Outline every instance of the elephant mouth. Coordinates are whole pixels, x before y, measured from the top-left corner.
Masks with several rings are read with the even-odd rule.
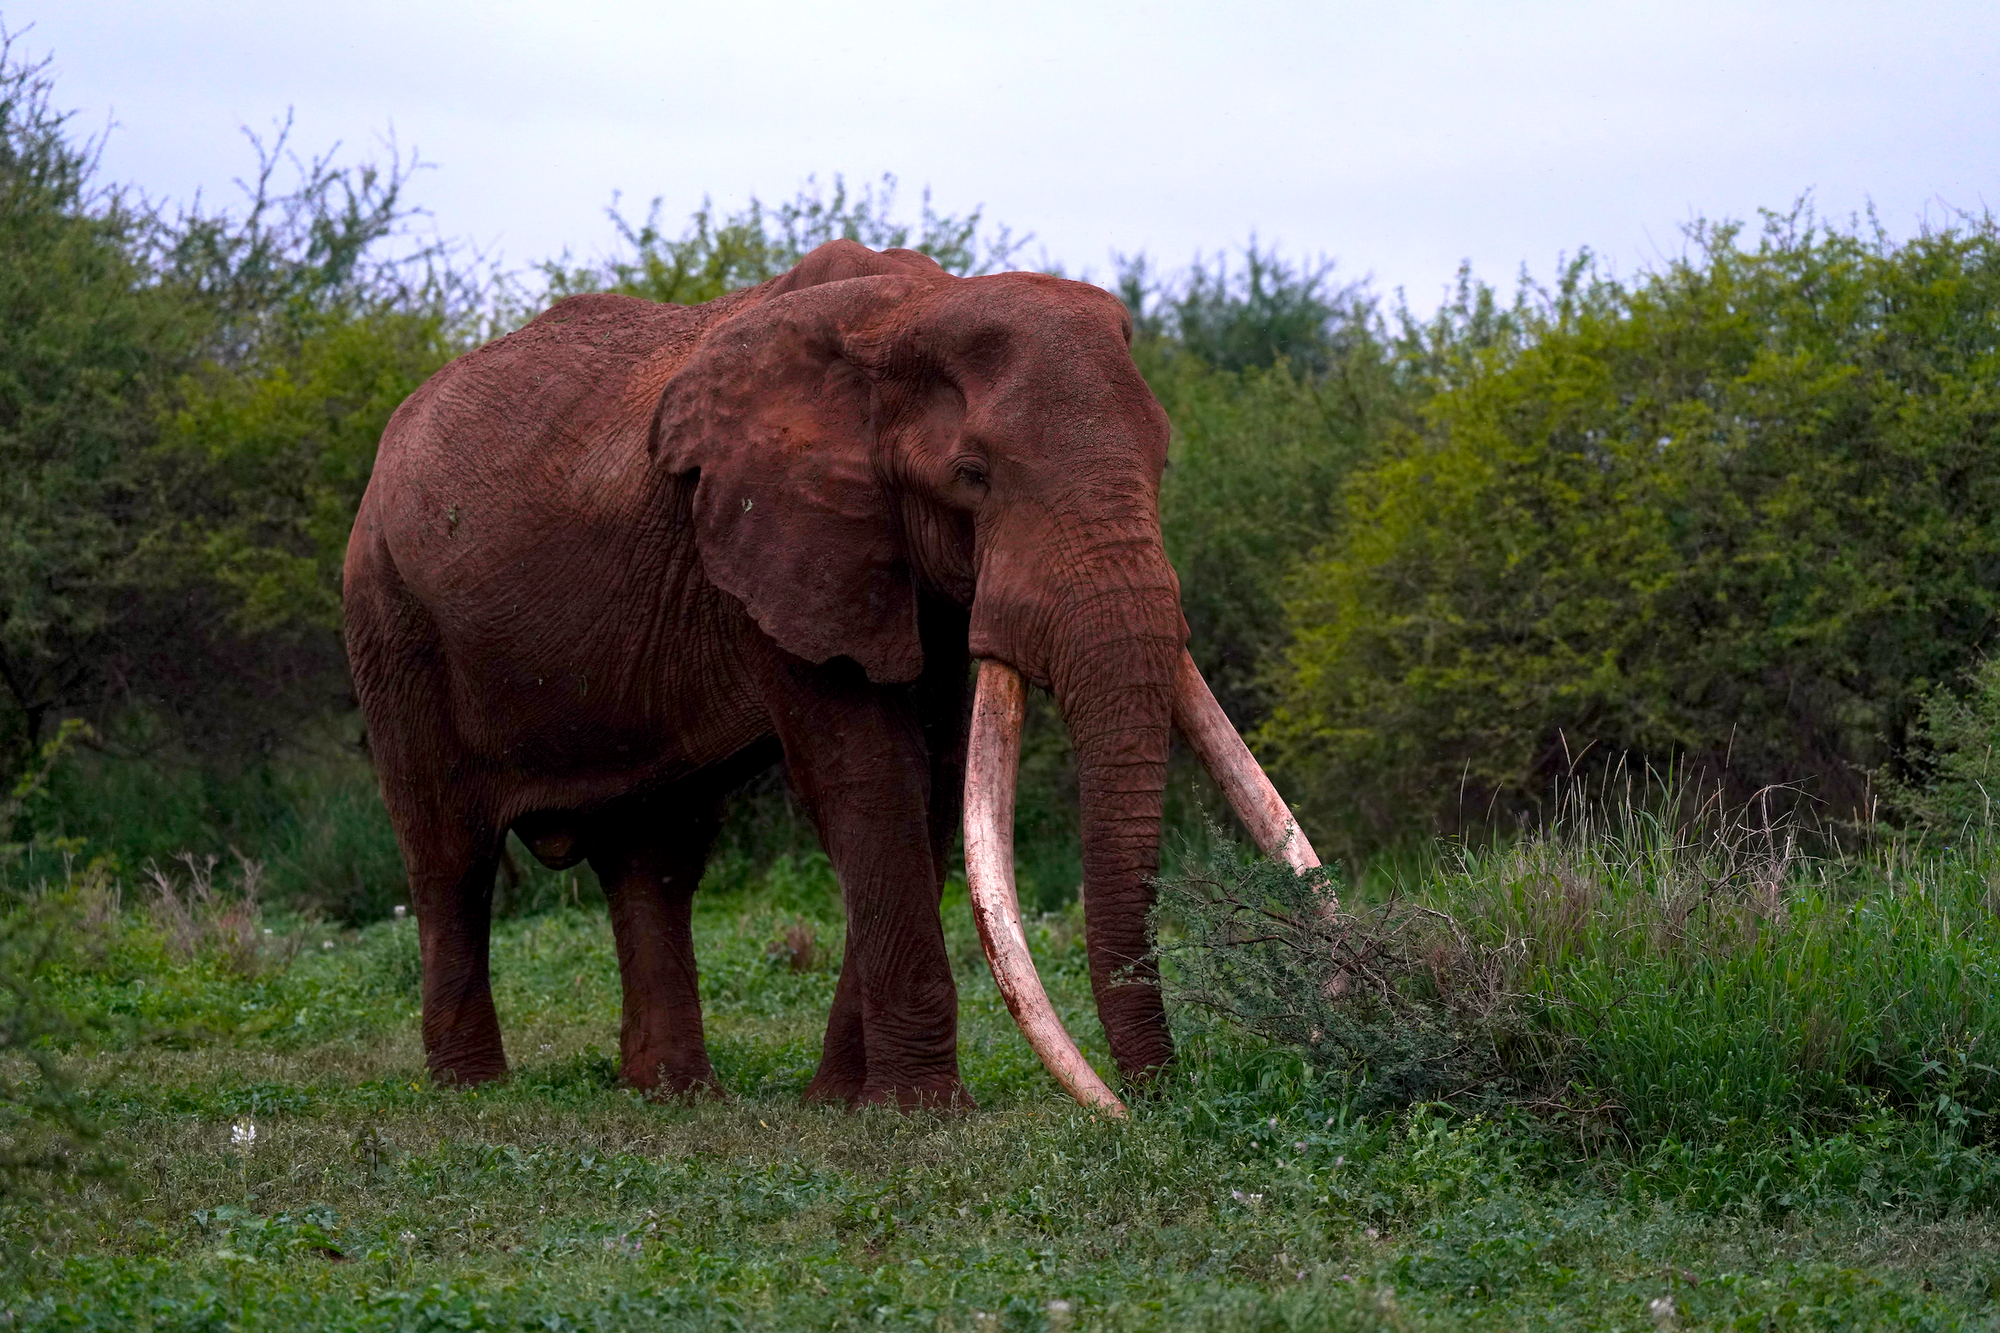
[[[964,809],[965,853],[969,895],[984,952],[1003,998],[1028,1043],[1058,1083],[1082,1105],[1112,1118],[1125,1118],[1127,1109],[1083,1056],[1055,1012],[1037,973],[1025,939],[1014,878],[1013,819],[1025,700],[1023,679],[1014,668],[990,657],[979,664],[968,749]],[[1173,696],[1173,720],[1264,853],[1302,871],[1321,864],[1290,811],[1223,712],[1190,656],[1183,650],[1177,667]]]

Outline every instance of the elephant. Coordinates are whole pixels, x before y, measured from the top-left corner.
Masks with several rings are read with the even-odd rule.
[[[1180,722],[1265,841],[1309,862],[1310,851],[1195,672],[1158,513],[1170,426],[1130,355],[1131,317],[1116,297],[1088,284],[1027,272],[958,278],[915,252],[833,240],[766,283],[690,308],[607,294],[574,296],[435,373],[391,417],[354,525],[344,567],[345,631],[355,689],[419,923],[425,1060],[439,1083],[478,1084],[508,1071],[488,974],[492,883],[509,830],[552,868],[588,861],[603,884],[621,974],[621,1077],[656,1096],[720,1090],[704,1042],[690,909],[729,792],[781,757],[839,880],[850,929],[809,1100],[848,1105],[971,1106],[956,1057],[957,998],[939,912],[948,853],[963,813],[976,914],[1004,994],[1043,1059],[1080,1099],[1121,1110],[1053,1017],[1026,954],[1011,877],[1012,766],[1023,682],[1051,691],[1078,752],[1087,959],[1112,1059],[1127,1080],[1151,1079],[1174,1055],[1148,930],[1171,727]]]

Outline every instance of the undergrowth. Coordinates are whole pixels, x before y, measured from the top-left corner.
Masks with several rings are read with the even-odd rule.
[[[1512,1107],[1570,1135],[1591,1152],[1616,1151],[1654,1186],[1705,1198],[1740,1197],[1695,1169],[1762,1179],[1761,1194],[1782,1200],[1795,1179],[1866,1173],[1834,1162],[1858,1143],[1925,1142],[1928,1156],[1991,1147],[2000,1133],[2000,843],[1970,837],[1951,847],[1888,845],[1853,855],[1805,854],[1799,831],[1707,808],[1686,814],[1575,802],[1562,822],[1503,844],[1449,847],[1420,877],[1393,876],[1347,894],[1331,869],[1294,874],[1271,862],[1224,856],[1160,886],[1170,994],[1192,1015],[1298,1052],[1362,1112],[1446,1102],[1468,1113]],[[2000,1183],[1982,1157],[1945,1194],[1990,1203]]]
[[[646,1104],[617,1085],[618,983],[606,919],[586,896],[496,926],[492,969],[514,1077],[470,1093],[434,1089],[420,1072],[415,925],[406,915],[354,930],[262,909],[253,868],[179,863],[149,883],[77,868],[10,910],[56,947],[8,955],[21,994],[61,1021],[17,1042],[6,1059],[17,1091],[50,1071],[108,1175],[46,1163],[37,1191],[0,1200],[0,1319],[29,1328],[1054,1328],[1993,1327],[2000,1271],[1988,1058],[1991,859],[1985,850],[1841,861],[1784,855],[1782,838],[1707,851],[1660,827],[1576,825],[1507,847],[1450,852],[1412,882],[1298,880],[1218,855],[1168,886],[1181,1065],[1109,1125],[1065,1102],[1020,1039],[984,968],[960,884],[947,889],[944,920],[961,999],[961,1065],[980,1110],[960,1117],[845,1114],[800,1105],[837,980],[844,929],[825,859],[792,854],[698,894],[695,930],[712,1055],[730,1101]],[[1031,917],[1027,932],[1054,1003],[1092,1061],[1109,1069],[1091,999],[1079,909]],[[1223,895],[1294,914],[1265,998],[1250,1004],[1235,911],[1205,918]],[[1347,1024],[1318,1035],[1285,1015],[1309,1009]],[[1190,1002],[1201,976],[1234,1015]],[[1294,944],[1339,947],[1302,973]],[[1762,1044],[1736,1064],[1717,1056],[1722,1042]]]

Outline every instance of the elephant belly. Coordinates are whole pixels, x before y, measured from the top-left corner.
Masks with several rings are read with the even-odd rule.
[[[574,645],[559,656],[487,654],[479,668],[459,672],[452,695],[456,729],[469,756],[496,779],[500,820],[510,822],[537,858],[556,869],[574,864],[587,854],[588,837],[577,817],[637,792],[653,790],[721,764],[770,735],[771,722],[729,638],[660,635],[688,646],[682,651],[581,654]],[[652,637],[641,631],[621,641],[640,650]]]

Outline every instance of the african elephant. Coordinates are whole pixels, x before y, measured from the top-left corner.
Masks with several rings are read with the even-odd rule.
[[[1117,299],[1089,285],[1026,272],[958,279],[917,253],[835,241],[772,281],[693,308],[608,295],[576,296],[438,372],[400,407],[387,427],[346,555],[345,606],[350,664],[419,921],[425,1051],[440,1081],[479,1082],[507,1070],[487,972],[491,885],[508,829],[552,867],[588,859],[604,885],[622,975],[622,1076],[637,1087],[679,1092],[715,1084],[701,1029],[689,910],[728,790],[781,755],[838,876],[851,926],[811,1098],[848,1103],[965,1104],[956,1055],[956,996],[938,913],[971,736],[980,834],[972,872],[983,928],[1011,1004],[1052,1069],[1076,1053],[1038,995],[1012,903],[1008,710],[1018,722],[1019,675],[1052,691],[1079,753],[1088,957],[1098,1008],[1119,1069],[1143,1079],[1173,1054],[1147,932],[1171,720],[1177,715],[1221,767],[1248,765],[1231,799],[1289,823],[1187,660],[1177,581],[1162,548],[1157,506],[1169,425],[1128,354],[1131,320]],[[968,729],[969,662],[984,659],[974,713],[1000,723]]]

